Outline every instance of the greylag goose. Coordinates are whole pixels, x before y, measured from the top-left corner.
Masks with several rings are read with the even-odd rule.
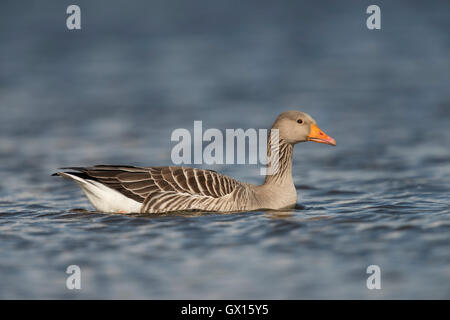
[[[292,161],[294,145],[301,142],[311,141],[336,146],[335,140],[327,135],[316,125],[316,121],[306,113],[295,111],[286,111],[278,116],[271,129],[277,129],[279,142],[277,152],[271,146],[271,138],[268,139],[268,166],[276,162],[278,166],[272,175],[266,175],[263,185],[255,185],[238,181],[232,178],[210,170],[176,166],[147,167],[129,166],[102,165],[90,167],[77,167],[61,168],[72,170],[71,172],[58,172],[54,174],[66,178],[74,180],[80,187],[97,211],[115,213],[164,213],[182,211],[234,212],[267,209],[275,210],[294,207],[297,200],[297,195],[292,176]]]

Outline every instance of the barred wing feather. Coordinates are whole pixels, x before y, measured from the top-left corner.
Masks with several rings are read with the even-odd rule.
[[[125,196],[142,204],[141,212],[152,213],[186,210],[227,211],[235,211],[235,201],[229,201],[243,196],[246,192],[246,185],[236,180],[213,171],[193,168],[172,166],[156,167],[118,166],[101,165],[92,167],[76,167],[62,168],[79,171],[75,173],[70,173],[84,179],[89,179],[97,181],[112,189],[116,190]]]

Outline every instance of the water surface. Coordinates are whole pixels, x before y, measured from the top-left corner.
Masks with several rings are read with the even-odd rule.
[[[24,6],[23,1],[1,3],[0,25],[0,298],[196,298],[291,298],[450,298],[450,231],[449,208],[450,169],[449,18],[449,4],[442,2],[382,1],[382,31],[368,31],[365,26],[365,9],[370,3],[349,1],[327,2],[288,1],[281,6],[278,2],[258,1],[137,2],[132,6],[124,1],[103,2],[78,1],[83,13],[82,31],[72,32],[65,29],[65,5],[55,1]],[[295,108],[310,113],[324,131],[337,140],[337,148],[307,142],[296,146],[294,156],[294,179],[299,196],[297,209],[284,212],[253,212],[233,214],[137,215],[130,216],[96,213],[75,184],[50,175],[59,167],[101,164],[170,165],[171,133],[176,128],[192,129],[194,120],[202,120],[205,128],[269,128],[278,113]],[[236,165],[232,166],[203,166],[255,184],[263,181],[255,166]],[[82,269],[82,290],[66,290],[66,268],[73,263]],[[382,290],[366,289],[367,265],[379,265],[382,272]]]

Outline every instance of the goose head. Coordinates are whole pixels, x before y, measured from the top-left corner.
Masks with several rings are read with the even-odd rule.
[[[336,146],[336,141],[325,133],[316,125],[316,121],[309,115],[306,113],[298,111],[287,111],[280,114],[275,121],[271,129],[279,129],[279,138],[291,144],[310,141],[327,144],[334,146]]]

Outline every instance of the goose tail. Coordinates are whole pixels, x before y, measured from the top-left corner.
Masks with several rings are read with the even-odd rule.
[[[116,213],[140,213],[142,204],[130,198],[111,188],[97,180],[90,177],[86,174],[81,172],[57,172],[51,175],[54,176],[58,176],[75,181],[84,193],[96,210],[101,212]]]

